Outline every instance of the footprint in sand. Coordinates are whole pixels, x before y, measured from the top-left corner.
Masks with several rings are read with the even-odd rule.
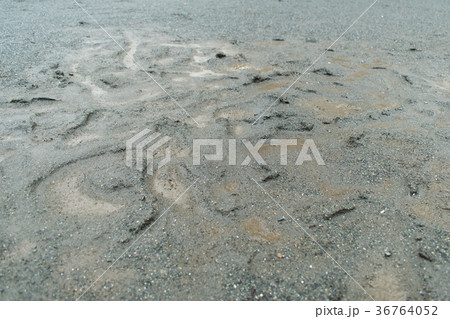
[[[54,205],[60,208],[61,212],[67,215],[90,216],[108,215],[109,214],[120,209],[121,205],[116,205],[102,200],[93,198],[84,193],[81,188],[81,181],[83,177],[81,172],[79,173],[74,172],[71,176],[61,179],[52,182],[49,190],[53,195],[52,201]]]
[[[79,217],[94,217],[105,216],[118,211],[125,205],[120,201],[121,195],[120,191],[127,191],[135,186],[135,176],[130,173],[127,169],[120,170],[121,165],[120,160],[122,159],[120,155],[115,154],[111,155],[95,156],[86,160],[82,160],[58,169],[37,186],[36,191],[40,197],[44,199],[44,205],[48,208],[50,212]]]

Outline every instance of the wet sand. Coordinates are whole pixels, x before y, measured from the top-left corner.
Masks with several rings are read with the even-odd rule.
[[[225,15],[248,17],[250,26],[261,22],[260,10],[281,10],[268,25],[270,32],[248,30],[241,37],[232,29],[226,34],[211,36],[200,12],[177,3],[169,3],[168,20],[123,20],[134,12],[126,10],[133,2],[113,8],[122,12],[116,22],[106,23],[106,28],[125,52],[75,5],[58,3],[68,13],[77,12],[72,25],[64,27],[61,32],[75,35],[69,42],[53,41],[60,52],[46,52],[24,70],[13,63],[3,69],[1,79],[5,86],[0,95],[0,300],[71,300],[79,298],[93,300],[365,300],[449,300],[449,152],[450,91],[447,22],[440,20],[439,6],[449,9],[445,2],[433,2],[422,21],[410,21],[413,30],[424,30],[414,36],[407,30],[395,36],[388,30],[397,29],[393,6],[381,2],[278,101],[279,97],[338,36],[314,34],[302,24],[297,34],[287,32],[282,17],[290,2],[250,4],[241,12],[232,0],[221,3]],[[192,140],[196,138],[243,139],[297,139],[297,146],[288,147],[288,166],[279,165],[279,148],[265,144],[259,152],[269,165],[228,166],[228,160],[192,165]],[[125,166],[125,141],[146,128],[171,137],[172,160],[152,175]],[[327,165],[319,166],[315,161],[293,166],[305,139],[313,139]],[[342,32],[365,7],[361,4],[341,20],[318,17],[310,29],[333,22]],[[85,9],[105,23],[107,14],[93,4]],[[20,20],[23,3],[7,3]],[[248,155],[243,145],[238,143],[238,164]],[[423,9],[418,1],[404,7],[417,14]],[[313,12],[328,12],[332,7],[307,5]],[[113,266],[84,294],[85,290],[114,262]],[[22,60],[5,53],[5,61]],[[116,262],[117,258],[136,240],[140,239]],[[171,98],[150,78],[152,77],[170,94]],[[221,18],[205,8],[206,15]],[[275,102],[260,119],[259,114]],[[172,96],[190,115],[173,102]]]

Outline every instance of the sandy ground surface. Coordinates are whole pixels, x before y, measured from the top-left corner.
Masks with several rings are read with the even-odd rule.
[[[143,1],[79,1],[118,43],[115,43],[72,1],[2,1],[0,5],[0,86],[0,300],[19,300],[99,300],[370,300],[449,300],[449,186],[450,26],[448,1],[380,1],[269,110],[253,125],[254,120],[372,3],[368,1],[220,1],[162,1],[150,4]],[[291,138],[299,144],[288,148],[288,166],[279,165],[279,148],[266,143],[259,151],[268,165],[229,166],[227,161],[192,164],[192,140],[196,138],[237,139],[238,165],[248,154],[239,140]],[[149,176],[125,165],[125,141],[145,128],[171,137],[172,161]],[[320,167],[315,161],[293,166],[304,140],[313,138],[326,164]],[[154,78],[192,117],[187,116],[148,75]],[[106,270],[110,269],[92,287],[92,283]],[[173,205],[173,202],[190,186],[189,190]]]

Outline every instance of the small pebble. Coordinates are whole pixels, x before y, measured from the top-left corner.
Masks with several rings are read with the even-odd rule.
[[[222,52],[220,52],[215,55],[216,57],[217,58],[221,59],[226,57],[226,54]]]

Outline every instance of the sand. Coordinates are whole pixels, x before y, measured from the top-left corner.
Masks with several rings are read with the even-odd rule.
[[[410,21],[411,29],[396,27],[396,21],[406,21],[394,14],[394,4],[381,3],[298,81],[280,100],[276,100],[352,21],[364,9],[346,1],[344,5],[353,8],[338,19],[326,14],[333,8],[309,3],[309,14],[317,20],[310,26],[300,19],[294,33],[283,22],[290,11],[309,16],[292,3],[265,1],[236,11],[232,0],[221,3],[224,14],[235,17],[222,34],[217,26],[219,14],[204,8],[211,24],[206,26],[198,8],[170,2],[167,13],[155,4],[159,16],[130,9],[134,2],[117,4],[113,11],[102,11],[99,4],[86,5],[86,10],[99,18],[123,50],[75,5],[61,1],[61,17],[70,17],[60,32],[73,35],[71,39],[47,41],[55,49],[30,58],[35,60],[23,70],[29,52],[18,56],[4,55],[11,62],[3,71],[0,104],[0,300],[11,300],[122,300],[371,300],[449,300],[448,260],[450,195],[449,165],[449,84],[448,25],[438,12],[449,5],[436,1],[423,20]],[[171,137],[172,161],[151,175],[125,165],[125,142],[145,128]],[[228,159],[192,164],[192,140],[198,138],[237,139],[237,165],[229,165]],[[248,154],[241,140],[296,139],[297,145],[288,147],[288,165],[279,165],[279,147],[264,144],[259,152],[268,164],[261,167],[253,159],[248,166],[240,165]],[[326,165],[320,166],[314,161],[293,165],[306,139],[313,139]],[[249,18],[249,25],[258,25],[272,11],[276,12],[266,34],[238,21]],[[33,9],[20,13],[25,3],[6,3],[20,21]],[[423,9],[419,1],[397,4],[416,14]],[[89,287],[111,264],[115,263],[93,286]]]

